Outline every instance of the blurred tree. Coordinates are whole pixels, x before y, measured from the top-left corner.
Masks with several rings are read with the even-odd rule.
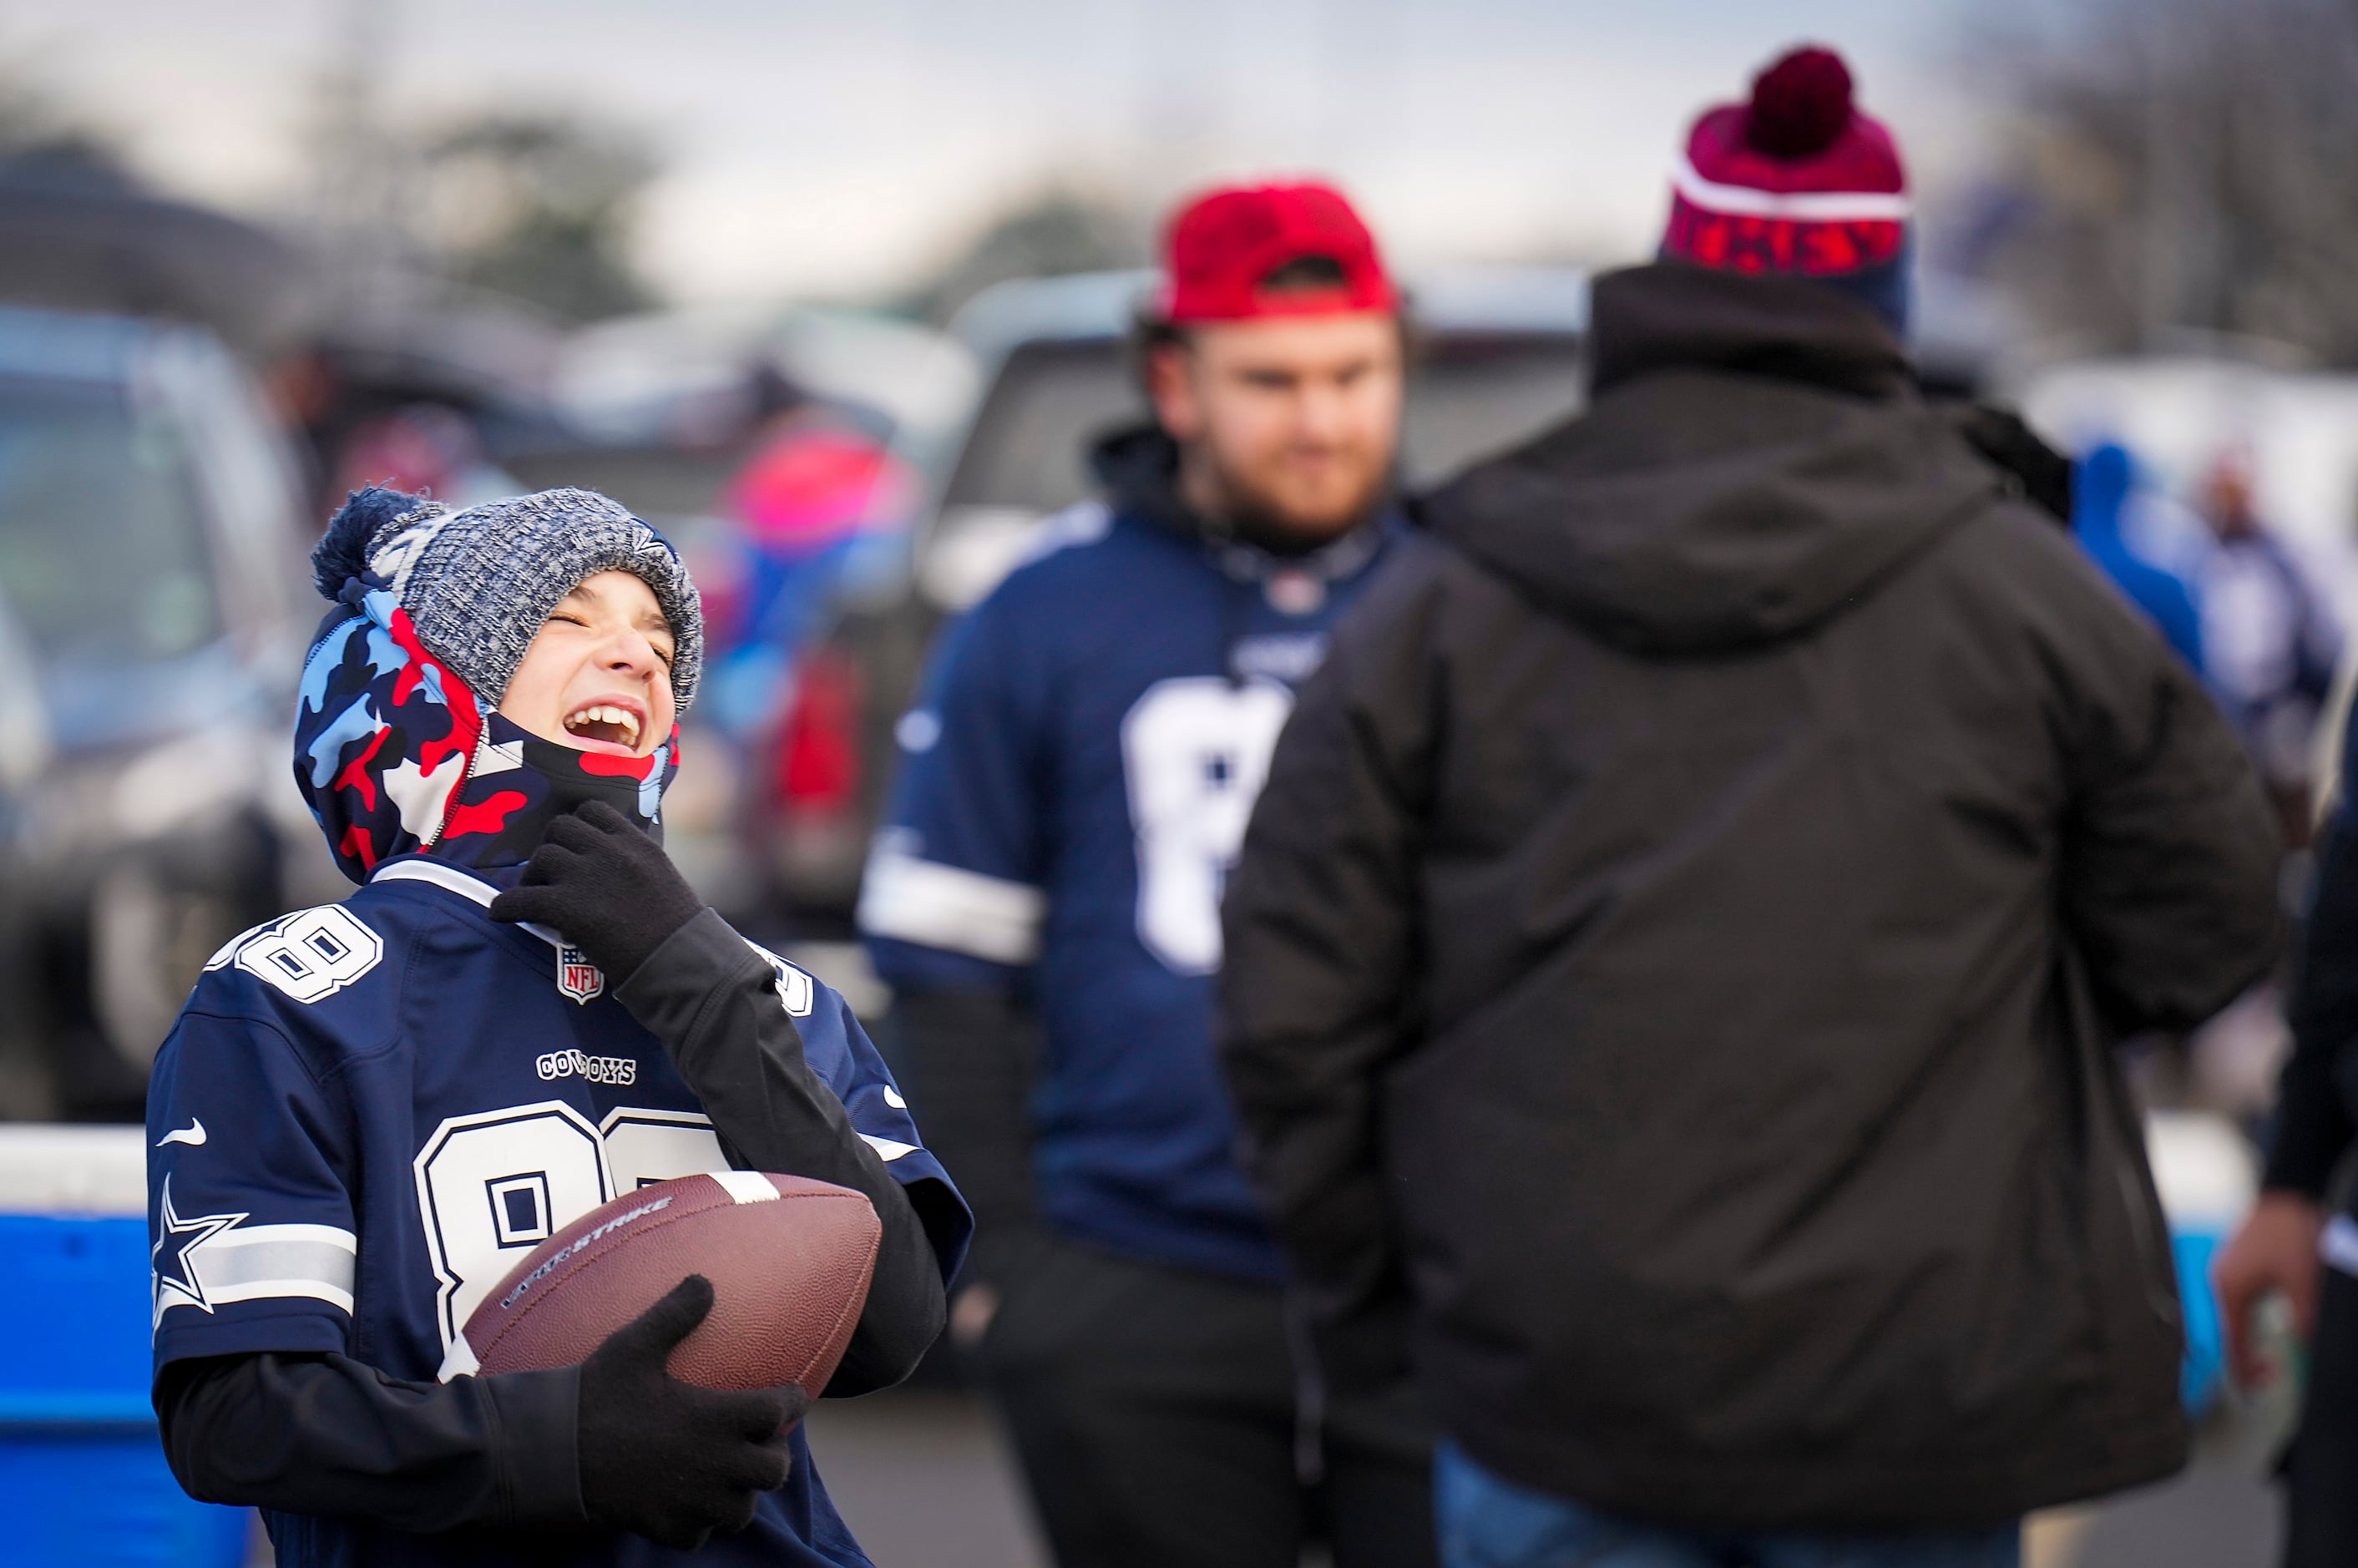
[[[644,146],[622,131],[565,116],[494,114],[464,123],[425,143],[420,161],[416,211],[421,235],[444,269],[459,280],[532,303],[564,319],[586,322],[653,304],[654,294],[627,260],[627,244],[638,199],[659,168],[659,160]]]
[[[2327,363],[2358,364],[2358,0],[2100,0],[2092,11],[2014,38],[1995,51],[2022,114],[2008,178],[1968,223],[1974,267],[2006,287],[2047,328],[2098,349],[2155,348],[2190,330],[2234,334],[2288,343]]]
[[[0,61],[0,169],[11,183],[122,190],[135,189],[137,183],[114,140],[74,117],[37,84],[27,69],[15,62]]]
[[[1067,188],[1054,188],[1027,197],[990,221],[930,279],[913,290],[909,304],[920,314],[937,320],[946,319],[967,300],[990,285],[1010,279],[1146,265],[1152,254],[1148,226],[1133,209]]]

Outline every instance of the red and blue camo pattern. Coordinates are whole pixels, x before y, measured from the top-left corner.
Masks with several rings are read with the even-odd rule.
[[[677,771],[678,729],[647,758],[588,753],[533,736],[483,704],[460,678],[424,646],[390,589],[373,573],[349,579],[313,645],[303,672],[295,740],[295,777],[344,875],[362,883],[384,860],[427,849],[438,859],[478,869],[521,864],[541,840],[549,819],[592,797],[607,800],[651,830],[658,829],[660,798]]]

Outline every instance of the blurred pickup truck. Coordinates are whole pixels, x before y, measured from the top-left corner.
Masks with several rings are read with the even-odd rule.
[[[230,936],[293,905],[341,893],[316,881],[327,860],[288,773],[290,708],[310,614],[294,470],[278,427],[237,361],[208,330],[137,319],[0,307],[0,588],[18,637],[0,681],[38,696],[48,753],[9,792],[0,929],[18,990],[0,1021],[0,1119],[137,1119],[151,1060],[204,961]]]

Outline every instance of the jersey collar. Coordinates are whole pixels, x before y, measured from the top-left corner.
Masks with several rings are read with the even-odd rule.
[[[487,911],[503,890],[460,868],[421,854],[384,862],[374,869],[369,879],[371,884],[396,881],[417,881],[435,886],[465,899]],[[514,925],[562,952],[571,946],[557,929],[536,923],[502,923]]]
[[[1214,560],[1224,574],[1240,582],[1256,583],[1291,573],[1331,583],[1355,577],[1374,560],[1396,527],[1395,514],[1388,510],[1362,521],[1339,536],[1303,555],[1282,557],[1249,544],[1229,540],[1210,546]]]

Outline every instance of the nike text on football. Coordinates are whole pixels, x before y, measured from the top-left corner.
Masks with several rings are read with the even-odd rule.
[[[546,1260],[516,1285],[499,1303],[503,1310],[508,1310],[536,1283],[564,1263],[567,1260],[600,1238],[646,1216],[668,1207],[671,1200],[667,1195],[635,1207],[609,1220],[573,1240]]]

